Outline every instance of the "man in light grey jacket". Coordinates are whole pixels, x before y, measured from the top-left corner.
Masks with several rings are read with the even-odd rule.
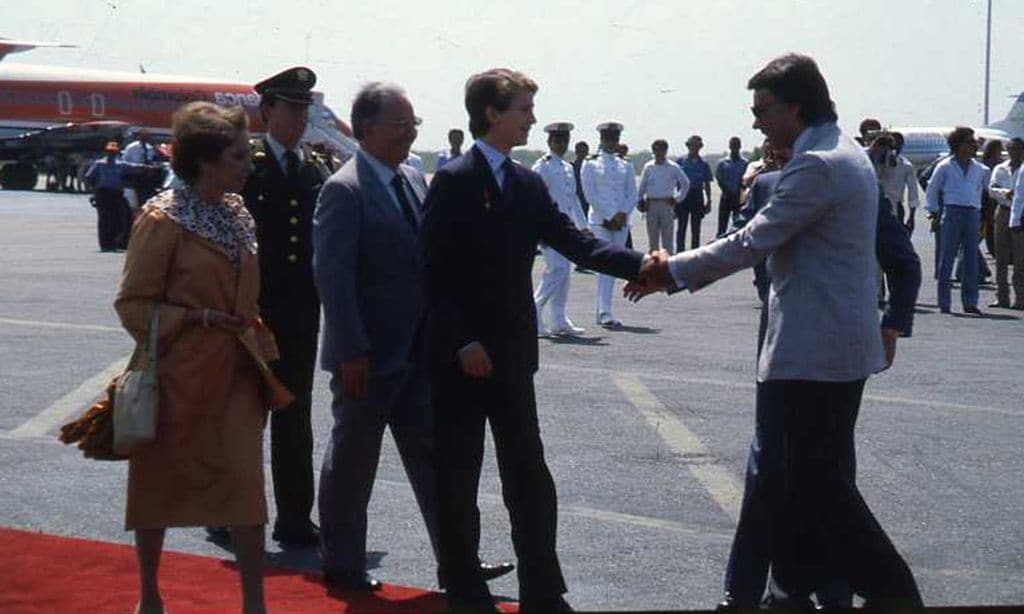
[[[844,580],[872,606],[920,606],[921,600],[912,573],[871,513],[853,481],[854,429],[866,378],[887,367],[876,301],[877,284],[875,246],[878,188],[872,165],[858,144],[840,132],[826,83],[812,58],[791,54],[776,58],[750,79],[747,87],[753,91],[755,126],[773,143],[792,148],[794,157],[784,168],[770,202],[743,229],[702,248],[674,255],[661,270],[660,284],[667,288],[695,291],[723,277],[766,259],[770,278],[767,331],[758,366],[755,443],[760,446],[759,464],[752,454],[733,552],[758,553],[749,560],[730,563],[726,579],[726,604],[742,608],[756,607],[764,591],[767,562],[784,562],[789,569],[807,569],[809,583]],[[635,300],[654,289],[657,282],[642,286],[631,284],[625,292]],[[895,337],[886,336],[884,344],[895,346]]]

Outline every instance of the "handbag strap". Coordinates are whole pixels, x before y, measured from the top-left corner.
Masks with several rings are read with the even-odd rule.
[[[157,357],[157,347],[159,332],[160,303],[158,301],[154,306],[149,326],[147,343],[145,356],[146,358],[146,370],[155,370]]]

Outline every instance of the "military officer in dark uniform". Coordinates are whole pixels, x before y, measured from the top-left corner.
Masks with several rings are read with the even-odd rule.
[[[316,77],[312,70],[300,66],[283,71],[253,86],[261,96],[260,111],[268,129],[265,137],[252,141],[253,171],[243,189],[244,202],[256,221],[261,273],[260,311],[263,318],[276,337],[281,359],[270,364],[275,374],[297,398],[291,406],[271,414],[271,438],[272,474],[277,513],[272,537],[284,547],[312,547],[319,543],[319,528],[309,519],[315,498],[312,458],[311,398],[319,328],[319,300],[312,276],[312,232],[313,214],[320,187],[329,175],[329,160],[300,141],[305,131]]]

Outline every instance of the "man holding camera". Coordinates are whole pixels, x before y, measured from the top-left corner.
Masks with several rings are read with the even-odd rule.
[[[873,140],[869,149],[869,154],[874,164],[884,194],[892,205],[894,214],[907,230],[908,234],[912,234],[914,227],[914,216],[919,203],[919,196],[915,171],[911,162],[900,154],[905,140],[903,135],[897,132],[883,133]],[[906,202],[907,208],[903,207]]]

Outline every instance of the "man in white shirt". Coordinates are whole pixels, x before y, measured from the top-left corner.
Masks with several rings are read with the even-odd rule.
[[[624,247],[628,235],[630,214],[637,204],[637,189],[634,170],[630,162],[619,156],[619,138],[624,126],[620,122],[604,122],[596,127],[600,136],[600,152],[584,163],[581,172],[581,181],[585,197],[590,205],[589,220],[591,229],[595,236]],[[611,305],[615,278],[601,273],[597,280],[596,322],[603,327],[613,329],[621,328],[622,323],[613,316]]]
[[[997,210],[995,216],[995,242],[997,300],[990,307],[1010,308],[1024,311],[1024,235],[1020,231],[1020,211],[1017,215],[1014,226],[1016,230],[1011,233],[1011,209],[1016,197],[1016,186],[1019,180],[1021,164],[1024,159],[1024,140],[1015,137],[1007,143],[1008,160],[996,166],[993,172],[989,188],[990,195],[997,202]],[[1014,269],[1013,278],[1015,300],[1011,308],[1009,299],[1008,269],[1011,263]]]
[[[136,139],[123,148],[121,156],[125,162],[150,165],[156,163],[157,153],[156,147],[152,142],[151,134],[146,128],[140,128],[135,133]],[[131,212],[136,212],[155,193],[156,185],[141,178],[135,184],[124,187],[123,193]]]
[[[562,159],[567,150],[574,125],[569,122],[557,122],[546,125],[544,129],[548,134],[549,153],[537,160],[531,169],[540,175],[559,210],[568,216],[579,229],[586,229],[588,224],[577,195],[573,166]],[[570,260],[549,246],[542,246],[541,250],[545,261],[545,269],[539,286],[534,295],[537,316],[538,336],[543,337],[554,335],[578,335],[585,332],[583,328],[575,326],[568,317],[566,308],[570,284]],[[550,303],[552,327],[545,326],[544,307]]]
[[[675,206],[688,192],[690,183],[688,177],[676,163],[667,159],[668,143],[661,138],[652,143],[653,160],[647,162],[642,171],[638,194],[645,211],[650,250],[664,249],[670,253],[675,253],[674,244]]]
[[[464,142],[464,133],[461,129],[453,128],[448,133],[449,149],[441,151],[438,155],[435,166],[435,171],[441,168],[446,164],[461,156],[462,152],[461,148]]]
[[[963,270],[961,288],[963,312],[979,315],[978,302],[978,243],[981,207],[983,194],[988,186],[990,172],[988,168],[974,159],[977,147],[974,131],[966,127],[956,127],[946,140],[953,155],[938,163],[926,190],[926,208],[929,212],[941,214],[941,248],[938,285],[938,302],[941,313],[950,313],[951,293],[951,276],[958,249],[963,248]]]

